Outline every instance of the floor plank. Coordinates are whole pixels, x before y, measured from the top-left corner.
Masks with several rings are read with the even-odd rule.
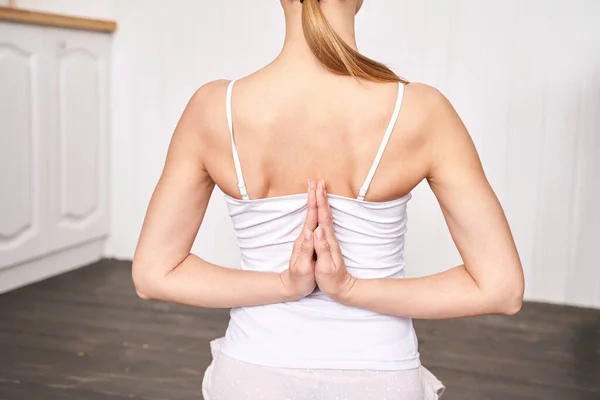
[[[44,400],[201,399],[200,386],[204,370],[210,361],[208,342],[224,333],[228,319],[228,310],[209,310],[157,302],[145,302],[138,299],[132,287],[129,262],[105,260],[98,263],[0,296],[0,400]],[[444,400],[548,400],[600,400],[600,311],[527,302],[519,315],[512,317],[491,316],[449,321],[415,321],[423,363],[447,385]]]

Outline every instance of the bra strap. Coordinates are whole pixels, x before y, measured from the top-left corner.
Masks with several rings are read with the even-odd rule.
[[[398,83],[398,94],[394,110],[386,131],[379,148],[374,161],[364,182],[359,191],[358,200],[363,201],[366,194],[380,162],[383,154],[391,135],[398,117],[402,102],[404,91],[404,83]]]
[[[233,133],[232,108],[231,104],[232,90],[235,80],[232,80],[228,86],[226,98],[226,113],[230,136],[231,138],[231,142],[234,164],[238,182],[237,186],[238,186],[241,196],[243,200],[249,200],[245,182],[243,178],[238,152],[235,143]]]

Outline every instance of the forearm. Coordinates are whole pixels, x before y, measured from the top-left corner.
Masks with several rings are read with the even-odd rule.
[[[152,274],[144,271],[144,265],[134,265],[134,280],[138,293],[141,298],[167,301],[199,307],[212,308],[227,308],[247,306],[253,306],[278,303],[290,300],[279,274],[275,273],[252,271],[247,271],[222,267],[209,263],[191,253],[183,262],[166,274]]]
[[[341,300],[344,304],[387,314],[406,317],[428,319],[437,319],[456,318],[488,314],[514,314],[520,307],[521,299],[517,290],[513,293],[509,290],[502,291],[496,290],[486,290],[478,285],[463,265],[437,274],[419,278],[395,279],[391,278],[377,279],[358,279],[345,299]]]

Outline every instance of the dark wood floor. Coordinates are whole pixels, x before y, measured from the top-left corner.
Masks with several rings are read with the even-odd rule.
[[[201,381],[204,370],[210,360],[208,341],[224,333],[228,317],[227,310],[207,310],[156,302],[143,302],[135,296],[130,277],[130,263],[106,260],[88,267],[0,296],[0,400],[115,399],[201,399]],[[485,317],[448,321],[415,321],[420,340],[422,360],[448,387],[443,400],[510,400],[531,399],[600,400],[600,311],[530,303],[516,317]]]

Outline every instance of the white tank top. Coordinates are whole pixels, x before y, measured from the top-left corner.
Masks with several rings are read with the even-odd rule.
[[[331,300],[322,292],[317,289],[314,293],[298,301],[259,306],[233,308],[222,349],[223,354],[245,362],[274,367],[325,369],[397,370],[415,368],[420,365],[416,338],[411,319],[381,314],[367,310],[345,306]],[[396,122],[402,102],[404,85],[399,83],[397,101],[390,121],[375,159],[357,198],[329,195],[335,231],[349,272],[359,279],[385,278],[404,279],[405,258],[404,254],[407,217],[406,209],[410,194],[395,200],[383,202],[369,202],[364,199]],[[306,214],[307,193],[260,199],[249,199],[233,135],[231,104],[233,81],[229,85],[226,98],[226,111],[241,200],[225,195],[241,254],[241,270],[280,272],[288,268],[294,240],[300,235]]]

